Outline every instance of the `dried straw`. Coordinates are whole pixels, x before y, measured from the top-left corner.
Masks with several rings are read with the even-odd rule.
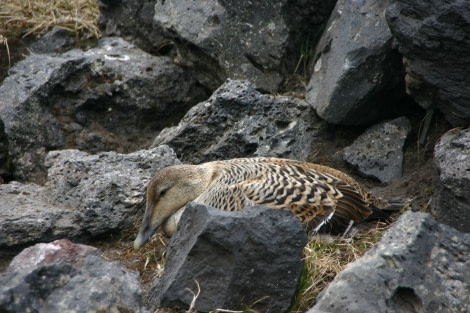
[[[34,35],[38,37],[44,34],[55,26],[60,26],[72,33],[76,35],[77,39],[99,38],[100,34],[98,26],[98,22],[99,10],[97,0],[5,0],[0,7],[0,29],[7,34],[10,30],[14,32],[20,29],[23,37]]]

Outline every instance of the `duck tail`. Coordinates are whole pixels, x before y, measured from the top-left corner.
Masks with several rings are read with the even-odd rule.
[[[372,212],[366,219],[366,221],[382,220],[387,222],[391,222],[391,217],[394,213],[398,213],[405,210],[410,206],[412,199],[407,199],[405,200],[395,200],[387,201],[387,205],[380,208],[373,205],[370,206]]]

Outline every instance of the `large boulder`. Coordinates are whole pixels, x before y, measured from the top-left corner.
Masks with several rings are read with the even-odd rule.
[[[122,0],[118,1],[110,0],[98,0],[100,15],[98,21],[101,33],[105,36],[114,36],[122,38],[136,45],[141,49],[154,55],[165,55],[169,52],[168,49],[172,50],[173,45],[163,34],[162,30],[153,24],[153,18],[155,11],[155,5],[158,0],[137,1],[131,0]]]
[[[0,89],[0,118],[4,123],[9,142],[9,151],[15,179],[24,182],[44,183],[46,178],[46,169],[44,159],[48,151],[56,149],[73,148],[93,153],[112,150],[123,153],[135,151],[148,146],[161,129],[177,121],[191,105],[206,98],[205,92],[188,73],[173,64],[169,58],[152,56],[118,38],[106,38],[100,41],[99,47],[87,51],[73,50],[60,55],[40,54],[33,54],[12,68]]]
[[[96,155],[92,155],[76,150],[53,151],[48,154],[46,163],[49,167],[48,182],[44,187],[33,184],[23,184],[16,182],[0,185],[0,234],[0,254],[15,253],[20,248],[38,242],[50,241],[61,238],[66,238],[81,241],[104,234],[125,229],[137,222],[142,217],[146,186],[151,176],[162,167],[180,163],[174,152],[167,145],[149,150],[143,150],[128,154],[118,154],[114,152],[106,152]]]
[[[141,218],[146,187],[148,182],[155,172],[164,167],[180,163],[175,154],[168,146],[162,146],[151,150],[141,150],[128,154],[120,154],[113,152],[104,152],[96,155],[92,155],[76,150],[64,150],[50,152],[46,159],[46,164],[49,168],[48,173],[48,181],[45,186],[47,190],[47,196],[52,203],[59,203],[65,207],[73,208],[75,213],[75,224],[81,226],[80,232],[86,231],[89,235],[93,236],[115,230],[124,229],[130,226]]]
[[[376,179],[383,183],[390,183],[401,178],[403,169],[403,148],[407,137],[411,129],[411,125],[409,121],[405,116],[400,118],[374,125],[368,129],[361,135],[349,146],[342,150],[343,159],[359,171],[360,175]]]
[[[285,0],[274,2],[264,0],[260,1],[193,1],[176,0],[172,1],[156,1],[154,21],[155,25],[164,30],[165,34],[178,46],[178,60],[182,65],[193,69],[194,74],[202,84],[212,89],[216,89],[226,78],[250,80],[258,87],[268,91],[275,91],[286,76],[286,65],[295,66],[302,40],[307,41],[308,33],[315,35],[321,28],[322,23],[328,16],[335,1],[289,1]],[[289,60],[288,64],[284,60]]]
[[[189,307],[194,296],[191,292],[197,293],[199,284],[200,292],[195,301],[195,309],[206,311],[222,308],[237,310],[246,307],[262,312],[284,312],[290,305],[299,282],[302,268],[302,251],[307,241],[307,236],[300,223],[289,210],[275,210],[260,206],[250,207],[238,212],[227,212],[203,205],[190,203],[183,214],[177,229],[168,247],[164,274],[152,285],[150,302],[154,310],[158,306],[173,307]]]
[[[398,42],[399,50],[403,57],[403,62],[406,68],[406,90],[422,108],[436,108],[444,113],[447,120],[455,126],[468,126],[470,122],[470,86],[468,82],[468,70],[470,66],[470,59],[467,54],[470,49],[470,38],[468,34],[470,30],[470,7],[467,0],[456,0],[452,1],[440,0],[423,1],[401,0],[395,0],[387,12],[386,16],[391,31]]]
[[[404,95],[402,66],[400,57],[397,51],[393,49],[393,39],[385,19],[385,11],[391,1],[362,0],[358,1],[338,0],[320,41],[315,50],[313,72],[306,91],[306,99],[321,117],[330,123],[346,125],[370,124],[394,112],[397,108],[397,99]]]
[[[468,312],[470,308],[470,262],[468,258],[470,251],[470,234],[461,233],[451,227],[437,223],[429,214],[408,211],[399,218],[395,225],[386,232],[380,242],[358,260],[351,264],[334,279],[319,296],[314,309],[323,311],[340,313],[345,312],[351,313],[368,312],[421,312],[425,313],[442,312]]]
[[[181,160],[188,163],[198,163],[220,159],[226,159],[251,156],[272,156],[303,160],[307,158],[319,134],[326,131],[326,123],[320,120],[306,102],[292,97],[273,96],[260,93],[256,90],[254,85],[246,81],[227,80],[207,101],[200,103],[191,109],[176,127],[163,130],[154,142],[154,146],[166,144],[173,148]]]
[[[438,143],[436,144],[434,152],[434,158],[435,170],[433,194],[431,205],[432,211],[438,221],[447,224],[464,232],[470,232],[470,129],[461,130],[459,129],[453,129],[442,136]]]
[[[66,240],[61,240],[46,244],[39,244],[25,250],[14,259],[7,272],[0,274],[0,312],[23,312],[52,313],[75,312],[79,313],[94,312],[146,312],[143,303],[143,292],[138,273],[128,270],[116,262],[108,262],[99,257],[97,249],[87,246],[74,244]]]

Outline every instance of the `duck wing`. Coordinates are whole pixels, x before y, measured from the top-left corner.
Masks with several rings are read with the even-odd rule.
[[[290,209],[308,231],[312,230],[317,231],[324,225],[329,225],[330,231],[341,231],[348,225],[351,220],[358,222],[364,220],[372,211],[364,200],[363,196],[351,185],[347,182],[329,174],[295,165],[291,166],[284,166],[273,172],[268,172],[263,180],[242,182],[240,187],[246,196],[255,203],[277,209]]]
[[[348,224],[350,220],[359,221],[363,220],[372,212],[359,191],[350,183],[333,175],[315,169],[314,164],[283,159],[269,158],[256,158],[249,163],[243,160],[232,161],[229,166],[238,168],[227,170],[232,175],[222,175],[220,179],[213,183],[194,201],[229,211],[239,210],[252,205],[258,204],[275,209],[289,209],[308,230],[317,230],[325,224],[338,225]],[[236,173],[244,173],[237,177]]]
[[[246,207],[256,205],[253,201],[244,194],[240,187],[236,184],[218,184],[216,183],[211,186],[192,202],[203,204],[217,208],[221,210],[228,211],[235,211],[240,210]]]

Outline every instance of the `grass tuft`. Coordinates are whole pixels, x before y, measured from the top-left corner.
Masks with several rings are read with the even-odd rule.
[[[16,34],[22,34],[22,37],[34,36],[39,37],[56,26],[61,26],[74,35],[78,41],[93,38],[99,39],[100,35],[98,24],[99,10],[97,0],[5,0],[0,6],[0,31],[4,37],[14,36]]]
[[[304,265],[298,290],[292,305],[288,311],[292,313],[307,312],[315,303],[318,295],[334,278],[340,272],[350,263],[359,258],[375,244],[380,240],[383,234],[392,224],[377,222],[375,227],[370,228],[373,223],[365,224],[347,237],[334,237],[327,235],[316,235],[310,239],[303,251]],[[148,293],[152,280],[162,275],[164,266],[166,245],[164,237],[160,234],[152,236],[151,240],[138,251],[134,251],[132,243],[136,235],[138,228],[138,224],[121,233],[118,241],[95,243],[95,245],[101,246],[101,250],[108,251],[103,256],[108,259],[119,261],[130,269],[139,271],[141,275],[141,281]],[[213,312],[243,313],[247,312],[256,313],[256,310],[250,309],[253,304],[240,311],[219,308]],[[156,310],[156,312],[174,313],[184,311],[175,309]],[[197,299],[199,292],[194,292],[194,302]],[[194,311],[192,306],[190,312]]]
[[[8,44],[8,42],[7,38],[0,34],[0,46],[3,45],[7,48],[6,49],[8,57],[8,68],[12,67],[11,66],[11,59],[10,52]]]
[[[360,257],[381,239],[383,232],[391,225],[383,223],[378,223],[376,228],[357,232],[351,237],[333,237],[326,235],[315,235],[308,243],[304,249],[304,266],[299,287],[292,306],[288,312],[305,312],[313,306],[319,293],[333,280],[337,273],[343,270],[346,265],[354,261]]]

